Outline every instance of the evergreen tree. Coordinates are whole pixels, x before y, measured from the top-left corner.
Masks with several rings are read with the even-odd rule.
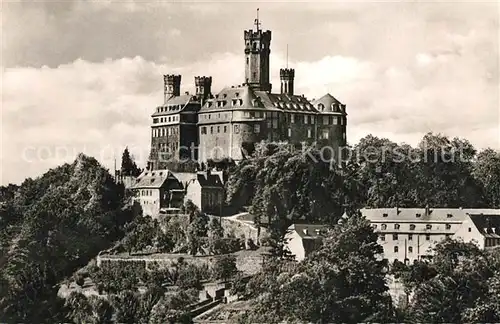
[[[130,154],[128,147],[126,147],[122,155],[121,170],[121,174],[127,176],[132,176],[136,177],[140,175],[141,171],[137,166]]]

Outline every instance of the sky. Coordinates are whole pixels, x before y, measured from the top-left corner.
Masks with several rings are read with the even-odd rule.
[[[144,166],[149,152],[151,114],[163,101],[163,74],[182,74],[181,91],[194,92],[194,75],[213,76],[212,92],[244,82],[243,30],[252,28],[258,7],[262,28],[272,30],[271,53],[271,79],[275,90],[279,88],[279,69],[286,66],[288,45],[288,67],[295,68],[295,93],[316,99],[328,92],[347,105],[348,121],[347,140],[352,145],[368,134],[416,145],[425,133],[431,132],[466,138],[478,149],[489,147],[500,149],[499,47],[499,6],[497,2],[419,2],[361,1],[327,2],[251,2],[207,1],[185,2],[159,1],[58,1],[12,2],[2,1],[1,15],[2,33],[2,109],[1,184],[19,183],[28,177],[36,177],[53,167],[73,160],[80,151],[93,156],[112,170],[115,156],[119,162],[123,149],[128,146],[140,166]]]

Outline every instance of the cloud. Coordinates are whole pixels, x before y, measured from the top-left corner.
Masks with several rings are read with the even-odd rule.
[[[251,28],[258,5],[264,28],[272,29],[271,62],[271,78],[275,91],[279,91],[279,68],[286,66],[286,48],[289,44],[288,66],[296,69],[296,92],[312,99],[329,92],[348,106],[348,139],[351,144],[368,133],[414,144],[429,130],[468,138],[478,147],[500,147],[499,110],[499,33],[498,4],[450,3],[383,3],[377,2],[291,3],[186,3],[139,1],[125,1],[7,3],[2,7],[3,53],[2,80],[2,183],[20,181],[27,176],[35,176],[49,168],[73,159],[78,152],[84,151],[99,158],[107,167],[112,167],[114,154],[119,157],[126,144],[142,163],[149,152],[150,115],[156,105],[163,103],[162,74],[173,73],[182,74],[182,91],[194,91],[194,75],[213,76],[213,91],[244,81],[242,29]]]

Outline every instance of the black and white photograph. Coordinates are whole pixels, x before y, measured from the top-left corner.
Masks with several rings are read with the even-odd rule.
[[[0,4],[1,21],[0,272],[0,323],[174,324],[347,323],[500,323],[500,1],[354,0],[330,1],[116,0],[3,0]]]

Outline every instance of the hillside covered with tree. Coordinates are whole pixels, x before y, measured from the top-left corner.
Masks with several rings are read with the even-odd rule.
[[[236,208],[248,207],[260,222],[282,222],[282,228],[297,220],[306,220],[312,222],[335,223],[344,208],[350,213],[360,208],[401,207],[435,207],[500,208],[500,152],[489,149],[479,152],[466,140],[428,133],[416,147],[395,143],[390,140],[369,135],[363,138],[354,146],[346,148],[341,166],[321,159],[322,151],[312,146],[293,151],[286,144],[260,143],[251,157],[230,168],[227,184],[227,203]]]
[[[61,312],[64,301],[58,299],[56,295],[58,283],[64,278],[71,275],[75,270],[84,265],[100,251],[109,247],[123,236],[123,225],[133,218],[133,207],[127,202],[123,187],[116,184],[110,174],[93,158],[80,154],[74,162],[52,169],[37,179],[27,179],[19,186],[2,187],[0,223],[0,242],[1,246],[0,259],[0,322],[24,322],[28,323],[65,321]]]

